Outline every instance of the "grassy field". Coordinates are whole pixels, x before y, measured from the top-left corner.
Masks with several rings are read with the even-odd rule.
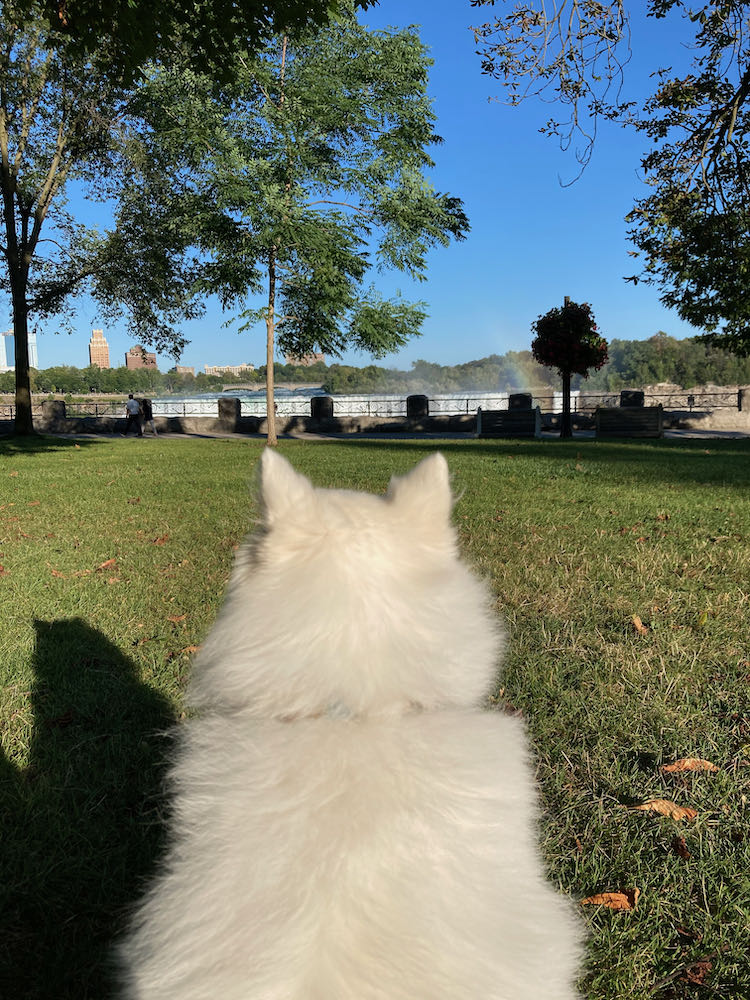
[[[508,656],[494,698],[524,714],[534,743],[545,806],[542,836],[551,879],[578,901],[593,894],[639,889],[637,907],[629,911],[580,906],[591,933],[590,962],[581,985],[588,1000],[619,998],[744,998],[750,996],[750,826],[750,441],[569,442],[283,442],[279,449],[318,484],[383,491],[392,472],[403,472],[436,446],[448,457],[458,498],[454,514],[465,555],[492,583],[509,635]],[[42,440],[29,444],[0,443],[0,996],[17,1000],[110,997],[109,943],[160,855],[165,807],[160,788],[170,738],[163,733],[181,713],[180,697],[190,660],[217,612],[234,549],[256,516],[250,489],[261,443],[230,440]],[[676,819],[632,807],[657,798],[697,811],[693,818]],[[664,772],[662,766],[683,758],[706,758],[716,771]]]

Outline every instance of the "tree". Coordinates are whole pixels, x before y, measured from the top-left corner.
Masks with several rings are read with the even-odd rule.
[[[32,432],[28,345],[29,315],[43,316],[58,308],[65,295],[85,280],[99,248],[94,234],[78,225],[64,209],[63,192],[76,167],[107,170],[110,151],[109,126],[117,112],[119,94],[81,64],[70,66],[63,55],[57,56],[46,46],[51,32],[35,8],[24,21],[18,7],[5,3],[0,31],[0,185],[3,202],[3,270],[0,287],[11,301],[15,339],[16,403],[16,432]],[[48,231],[46,241],[41,240],[44,225]]]
[[[535,336],[531,346],[532,353],[537,362],[543,365],[556,368],[562,379],[563,408],[561,427],[561,438],[572,437],[572,430],[570,406],[571,375],[575,373],[587,377],[589,370],[601,368],[607,362],[607,342],[598,332],[590,305],[571,302],[567,297],[564,306],[554,308],[538,318],[532,326]]]
[[[102,57],[95,61],[77,56],[42,17],[40,7],[33,7],[26,20],[17,6],[5,3],[0,31],[0,192],[2,196],[2,215],[0,291],[11,301],[15,339],[16,434],[32,434],[28,339],[29,321],[64,316],[69,298],[89,288],[116,313],[124,302],[135,327],[168,341],[173,332],[167,323],[179,315],[194,315],[200,306],[191,304],[193,274],[190,261],[168,251],[175,237],[161,218],[121,212],[118,226],[103,232],[76,221],[66,208],[66,188],[73,183],[91,186],[103,197],[117,198],[121,179],[137,170],[121,137],[125,132],[132,92],[113,82]]]
[[[427,148],[440,141],[433,129],[435,118],[426,92],[429,58],[414,30],[372,31],[358,24],[350,6],[343,6],[336,22],[318,33],[276,37],[252,58],[237,52],[233,81],[217,94],[211,81],[182,68],[164,69],[153,78],[141,111],[150,128],[142,137],[142,159],[171,174],[169,192],[177,192],[205,263],[201,287],[218,293],[226,307],[244,306],[245,328],[262,321],[266,327],[268,444],[276,442],[273,396],[274,350],[300,357],[314,351],[337,356],[350,345],[380,357],[396,349],[417,332],[425,314],[421,303],[409,304],[398,296],[385,300],[366,284],[373,256],[379,268],[393,268],[422,279],[429,248],[462,238],[469,227],[459,199],[434,191],[424,174],[433,165]],[[249,309],[248,296],[263,293],[264,306]],[[140,186],[132,198],[144,196]]]
[[[577,154],[582,167],[590,160],[599,119],[606,118],[640,131],[649,141],[650,151],[641,159],[651,194],[637,201],[628,219],[634,225],[629,234],[644,262],[642,272],[627,280],[653,282],[661,291],[662,301],[695,326],[705,328],[711,341],[739,353],[750,353],[750,306],[746,292],[750,268],[750,119],[750,22],[747,5],[725,0],[712,4],[691,6],[682,0],[650,0],[646,13],[653,18],[683,18],[695,33],[690,66],[679,75],[655,66],[656,91],[642,106],[626,98],[624,71],[630,56],[629,14],[624,0],[593,4],[582,0],[555,0],[549,10],[543,2],[522,5],[475,28],[484,72],[505,81],[513,104],[531,95],[551,97],[569,110],[567,121],[549,120],[543,130],[559,136],[563,147],[583,138],[583,147]],[[472,0],[474,8],[492,4],[493,0]]]

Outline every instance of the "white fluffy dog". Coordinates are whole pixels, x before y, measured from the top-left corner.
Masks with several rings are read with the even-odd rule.
[[[458,559],[450,518],[451,498],[446,462],[435,453],[402,478],[393,478],[385,497],[315,488],[274,451],[266,448],[260,464],[264,527],[240,552],[223,609],[196,662],[188,700],[198,715],[186,723],[172,777],[175,797],[171,853],[121,949],[127,997],[142,1000],[574,1000],[581,933],[570,904],[546,884],[536,842],[536,795],[522,727],[516,719],[479,708],[496,675],[502,637],[485,588]]]

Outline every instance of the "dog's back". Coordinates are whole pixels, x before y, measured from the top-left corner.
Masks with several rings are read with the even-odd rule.
[[[500,636],[483,587],[458,560],[449,518],[451,502],[445,460],[435,454],[390,487],[386,498],[314,488],[268,449],[262,463],[263,528],[237,562],[224,608],[196,664],[189,700],[201,713],[186,725],[173,777],[175,794],[173,846],[165,871],[148,896],[122,949],[129,997],[155,1000],[472,1000],[572,1000],[579,955],[579,929],[567,903],[545,883],[536,847],[535,793],[518,720],[477,709],[497,670]]]

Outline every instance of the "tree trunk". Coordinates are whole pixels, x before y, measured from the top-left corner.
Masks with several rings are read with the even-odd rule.
[[[16,435],[30,435],[35,433],[33,428],[28,341],[28,315],[25,290],[19,287],[20,281],[12,279],[13,321],[15,349],[14,353],[15,375],[15,414],[14,431]]]
[[[562,412],[560,438],[572,438],[571,403],[571,372],[562,372]]]
[[[29,435],[34,433],[32,417],[28,341],[28,316],[27,293],[29,267],[31,256],[26,246],[19,247],[17,235],[14,197],[16,180],[11,175],[8,163],[7,145],[8,141],[7,132],[3,131],[0,143],[3,155],[0,165],[0,181],[2,188],[3,214],[3,226],[6,245],[4,249],[5,262],[11,293],[15,350],[14,354],[15,376],[15,409],[14,432],[18,435]]]
[[[275,301],[276,272],[275,265],[275,254],[272,250],[269,259],[269,267],[268,271],[269,281],[268,309],[266,320],[267,333],[266,368],[267,425],[267,446],[277,446],[274,391],[274,357],[275,335],[275,317],[274,313]]]

